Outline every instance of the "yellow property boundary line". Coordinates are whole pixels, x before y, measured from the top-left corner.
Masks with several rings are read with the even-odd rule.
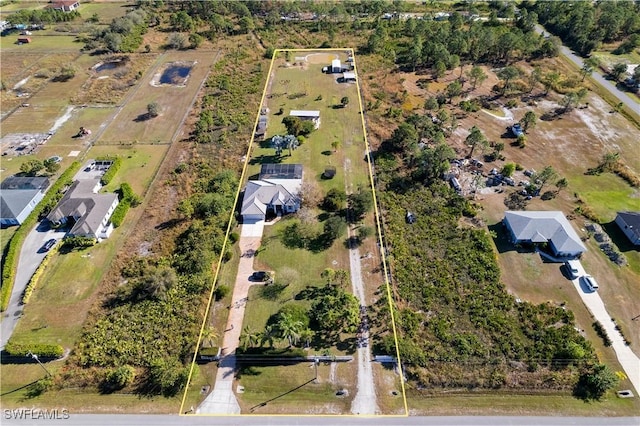
[[[349,52],[354,59],[354,71],[357,76],[357,67],[355,59],[355,52],[353,48],[310,48],[308,49],[275,49],[272,57],[258,110],[251,133],[250,141],[245,158],[243,169],[234,202],[234,208],[230,213],[224,242],[221,251],[208,301],[197,342],[182,400],[179,415],[183,416],[212,417],[235,417],[239,415],[211,414],[186,414],[184,410],[187,395],[196,363],[198,351],[207,322],[222,262],[227,245],[234,216],[234,210],[239,198],[249,162],[251,150],[254,142],[255,130],[258,124],[260,113],[270,81],[274,63],[278,54],[282,52],[327,52],[332,51]],[[337,415],[279,414],[265,414],[260,416],[271,417],[354,417],[362,418],[371,417],[407,417],[409,413],[405,388],[404,373],[399,351],[397,331],[395,320],[393,301],[385,251],[382,236],[380,216],[374,183],[373,170],[371,163],[371,149],[367,137],[359,78],[355,78],[358,96],[358,102],[366,152],[370,183],[373,199],[375,220],[378,234],[378,241],[383,264],[384,280],[386,287],[396,351],[397,366],[400,378],[405,413],[397,415],[359,415],[341,414]]]

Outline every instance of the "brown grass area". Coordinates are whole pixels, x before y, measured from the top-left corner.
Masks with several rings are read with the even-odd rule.
[[[89,77],[81,89],[72,99],[73,103],[78,104],[113,103],[118,103],[132,87],[139,83],[140,78],[157,57],[157,54],[130,54],[128,55],[116,55],[104,56],[100,58],[95,58],[95,65],[101,62],[108,62],[116,60],[121,60],[123,65],[111,70],[98,72],[94,70],[89,70]]]

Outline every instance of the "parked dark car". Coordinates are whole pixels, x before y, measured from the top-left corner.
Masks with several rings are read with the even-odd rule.
[[[45,252],[48,251],[56,244],[56,239],[49,239],[43,246],[41,250]]]

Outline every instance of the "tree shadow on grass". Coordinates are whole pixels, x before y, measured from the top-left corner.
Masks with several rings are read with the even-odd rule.
[[[274,163],[280,163],[282,162],[282,158],[281,156],[273,155],[260,155],[260,156],[252,158],[249,162],[250,165],[262,164],[269,163],[269,164]]]
[[[154,118],[154,116],[148,113],[144,113],[137,116],[137,117],[132,120],[135,122],[144,122],[149,120],[152,118]]]

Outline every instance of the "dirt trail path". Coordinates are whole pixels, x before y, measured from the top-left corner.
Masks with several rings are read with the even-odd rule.
[[[358,331],[358,345],[357,354],[358,370],[357,389],[351,407],[351,413],[361,415],[372,415],[378,413],[379,409],[377,405],[374,381],[373,376],[371,356],[369,345],[369,330],[368,321],[366,313],[366,301],[362,277],[360,252],[357,246],[351,244],[349,248],[350,272],[353,293],[358,299],[360,303],[361,325]],[[353,192],[352,189],[353,185],[350,181],[351,162],[347,159],[344,164],[345,186],[345,191],[348,195]],[[349,227],[348,234],[350,242],[355,235],[354,229]]]

